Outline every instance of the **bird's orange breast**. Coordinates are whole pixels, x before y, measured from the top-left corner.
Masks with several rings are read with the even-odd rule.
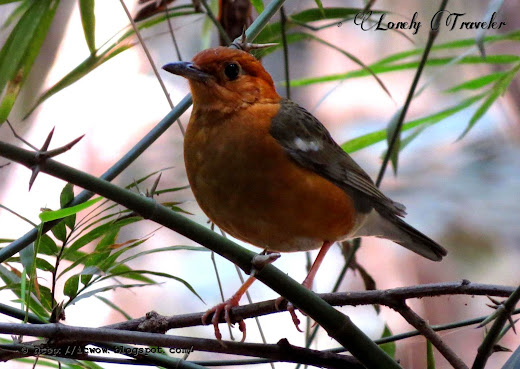
[[[319,248],[324,241],[333,241],[345,238],[357,222],[352,201],[345,192],[321,176],[302,167],[292,161],[281,146],[269,133],[270,122],[280,108],[279,104],[257,103],[228,115],[213,114],[198,110],[194,111],[187,129],[184,146],[184,156],[189,181],[197,202],[209,218],[225,231],[237,238],[269,250],[286,252]]]

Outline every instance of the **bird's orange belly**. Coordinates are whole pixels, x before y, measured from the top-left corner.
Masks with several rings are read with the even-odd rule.
[[[274,138],[264,131],[251,125],[227,123],[216,126],[189,127],[185,139],[185,162],[189,181],[197,202],[209,218],[225,231],[237,238],[257,246],[274,251],[287,252],[319,248],[324,241],[334,241],[346,238],[356,223],[353,203],[345,192],[324,178],[299,166],[291,160]],[[226,134],[227,129],[233,129],[233,135]]]

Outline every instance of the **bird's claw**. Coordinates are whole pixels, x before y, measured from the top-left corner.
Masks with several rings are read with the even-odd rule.
[[[287,304],[286,309],[291,315],[292,320],[296,328],[299,332],[303,333],[303,329],[302,331],[299,326],[301,322],[300,321],[296,314],[296,310],[297,310],[291,302],[287,301]],[[280,305],[286,300],[285,298],[281,296],[275,302],[275,308],[279,311],[281,310]],[[305,315],[304,313],[300,311],[303,315]]]
[[[221,316],[221,315],[224,310],[224,320],[228,325],[233,326],[234,324],[231,319],[230,314],[230,310],[234,307],[238,306],[238,301],[232,298],[216,305],[210,309],[205,312],[201,319],[203,325],[207,325],[211,324],[214,326],[214,330],[215,336],[218,341],[222,341],[222,335],[218,326]],[[242,333],[242,337],[241,342],[244,342],[246,335],[246,326],[244,320],[238,321],[239,329]],[[213,315],[210,322],[208,322],[209,315]]]

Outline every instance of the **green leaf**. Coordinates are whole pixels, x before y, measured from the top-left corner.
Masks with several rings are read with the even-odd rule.
[[[427,369],[435,369],[435,362],[432,343],[428,340],[426,340],[427,348]]]
[[[210,250],[206,248],[198,246],[168,246],[170,247],[156,248],[140,252],[118,262],[116,265],[120,265],[125,264],[130,261],[145,255],[162,252],[183,250],[188,251],[202,251],[207,252]]]
[[[74,185],[70,183],[67,183],[60,194],[60,207],[65,207],[68,203],[72,201],[74,197],[73,189]]]
[[[72,299],[75,297],[78,291],[79,283],[79,275],[77,274],[72,276],[65,282],[64,289],[64,294]]]
[[[175,280],[181,283],[185,286],[194,294],[205,304],[204,300],[200,296],[188,282],[181,278],[172,275],[167,273],[159,272],[144,270],[133,270],[128,272],[112,273],[99,279],[100,281],[115,277],[123,277],[127,274],[132,273],[145,275],[147,274],[155,276],[158,276],[166,278]]]
[[[79,0],[81,18],[86,42],[91,54],[93,54],[96,52],[95,43],[95,17],[94,8],[95,0]]]
[[[464,82],[453,87],[445,91],[449,93],[457,92],[463,90],[476,90],[481,88],[503,77],[507,72],[496,72],[483,76]]]
[[[58,254],[58,247],[52,238],[45,234],[42,234],[39,241],[39,245],[38,249],[39,253],[41,253],[45,255],[49,255],[54,256]]]
[[[119,284],[103,287],[83,293],[77,296],[72,300],[68,303],[71,305],[74,304],[83,299],[97,294],[99,293],[117,289],[118,288],[123,288],[125,289],[137,287],[141,287],[153,285],[157,284],[155,283],[147,283],[145,284]]]
[[[396,347],[396,343],[394,342],[389,342],[384,344],[380,345],[380,348],[387,353],[390,357],[395,358]],[[381,338],[384,338],[392,336],[392,333],[387,324],[385,324],[384,330],[382,335]]]
[[[132,316],[127,313],[121,308],[108,299],[105,298],[101,296],[94,296],[98,299],[103,302],[116,311],[120,313],[128,320],[134,319],[132,317]]]
[[[41,0],[31,2],[31,6],[22,16],[10,35],[6,43],[0,52],[0,93],[4,89],[6,81],[9,81],[4,97],[0,105],[0,124],[8,117],[20,90],[24,83],[40,51],[42,44],[45,39],[57,9],[59,2],[58,0]]]
[[[393,136],[397,134],[397,138],[390,154],[390,158],[394,172],[394,175],[397,175],[398,159],[401,143],[401,130],[397,132],[397,127],[398,121],[402,111],[402,107],[395,112],[390,121],[387,127],[386,139],[389,147]]]
[[[262,0],[251,0],[251,2],[257,13],[260,14],[264,11],[264,5]]]
[[[0,91],[4,91],[7,81],[14,78],[30,43],[42,17],[43,17],[50,4],[50,0],[43,0],[41,1],[33,1],[28,9],[21,18],[10,34],[4,45],[0,51]]]
[[[67,183],[63,189],[60,195],[60,206],[62,209],[64,208],[74,199],[73,184],[69,183]],[[75,224],[76,220],[76,214],[72,214],[64,218],[63,222],[70,230],[74,229]]]
[[[423,125],[427,125],[429,126],[439,122],[456,113],[470,106],[480,100],[486,95],[481,94],[480,95],[474,96],[464,100],[461,103],[428,116],[405,123],[402,128],[401,132]],[[348,153],[354,152],[384,140],[387,136],[385,128],[371,133],[366,134],[348,141],[340,146]]]
[[[325,13],[323,5],[321,0],[315,0],[315,2],[319,9],[323,18],[325,18]]]
[[[21,262],[25,269],[29,272],[31,271],[33,266],[35,257],[34,242],[27,247],[26,247],[20,251],[20,258]]]
[[[319,77],[313,77],[291,80],[291,86],[298,87],[320,83],[364,77],[368,76],[370,74],[365,70],[357,70],[339,74],[326,75]],[[465,57],[459,60],[458,64],[507,64],[520,61],[520,57],[515,55],[490,55],[485,58],[470,56]],[[382,64],[376,63],[368,66],[374,74],[379,74],[411,69],[416,69],[419,65],[420,61],[415,61],[398,64]],[[426,62],[426,66],[433,67],[443,66],[453,61],[453,57],[446,58],[431,58]]]
[[[98,197],[77,205],[75,206],[65,208],[53,211],[45,211],[40,213],[39,217],[41,221],[46,222],[52,221],[58,219],[64,218],[71,215],[75,214],[93,205],[103,199],[102,197]]]
[[[29,300],[25,300],[26,296],[21,294],[21,285],[27,283],[27,279],[25,277],[23,280],[17,275],[0,264],[0,277],[3,281],[15,295],[19,298],[24,300],[24,303],[29,305],[30,310],[44,320],[47,320],[50,314],[35,297],[33,293],[29,296]]]
[[[520,69],[520,63],[517,63],[515,67],[509,71],[500,79],[496,82],[487,97],[479,107],[470,120],[467,127],[463,132],[458,138],[458,140],[462,139],[473,127],[488,110],[493,104],[497,99],[500,96],[505,92],[511,83],[513,79]]]
[[[66,227],[64,222],[60,222],[51,228],[51,231],[55,237],[59,240],[63,242],[67,239],[67,234]]]

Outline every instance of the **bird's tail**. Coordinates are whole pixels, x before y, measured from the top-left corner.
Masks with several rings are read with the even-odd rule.
[[[447,255],[447,251],[437,243],[408,224],[396,215],[391,214],[382,216],[377,210],[373,209],[368,216],[362,227],[356,232],[355,236],[373,236],[391,240],[404,247],[422,256],[434,261],[441,261],[442,257]]]

